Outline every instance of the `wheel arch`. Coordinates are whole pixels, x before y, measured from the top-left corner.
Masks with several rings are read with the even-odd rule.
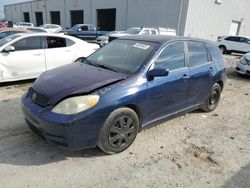
[[[126,107],[132,109],[137,115],[138,116],[140,125],[139,124],[140,128],[139,126],[139,131],[143,130],[142,129],[143,115],[142,111],[140,107],[134,104],[128,104],[123,107]]]

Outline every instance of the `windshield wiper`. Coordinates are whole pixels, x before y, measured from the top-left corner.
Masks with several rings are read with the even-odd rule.
[[[86,59],[85,61],[90,65],[97,67],[98,67],[109,70],[116,72],[120,73],[118,71],[110,67],[106,66],[102,64],[98,64],[90,61]]]
[[[119,72],[118,71],[110,67],[106,66],[102,64],[95,64],[95,65],[104,69],[110,70],[115,72]]]

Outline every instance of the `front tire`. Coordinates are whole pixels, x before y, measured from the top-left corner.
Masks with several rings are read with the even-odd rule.
[[[217,83],[213,85],[212,89],[211,89],[207,99],[206,99],[205,103],[202,107],[201,109],[206,112],[210,112],[214,110],[218,105],[220,100],[221,94],[221,86]]]
[[[114,154],[119,153],[125,150],[132,144],[136,137],[139,130],[139,120],[137,115],[132,109],[128,108],[121,108],[112,112],[106,120],[100,132],[97,144],[98,147],[106,153],[109,154]]]

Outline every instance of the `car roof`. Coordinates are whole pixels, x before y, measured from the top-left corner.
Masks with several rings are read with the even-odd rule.
[[[159,35],[129,35],[120,38],[117,40],[135,40],[148,42],[152,42],[157,43],[164,44],[168,42],[181,41],[179,40],[186,41],[192,41],[204,43],[212,45],[216,45],[216,43],[215,42],[203,39],[188,37],[177,36]]]

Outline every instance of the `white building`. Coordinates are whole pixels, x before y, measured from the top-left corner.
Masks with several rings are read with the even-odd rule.
[[[191,36],[215,40],[218,36],[231,34],[250,35],[250,0],[160,0],[35,0],[35,1],[10,5],[5,5],[5,11],[6,19],[10,19],[15,22],[22,21],[29,21],[39,25],[46,23],[52,23],[59,24],[65,28],[68,28],[78,23],[90,23],[95,25],[101,30],[124,30],[130,27],[137,26],[150,26],[175,28],[179,35]]]

